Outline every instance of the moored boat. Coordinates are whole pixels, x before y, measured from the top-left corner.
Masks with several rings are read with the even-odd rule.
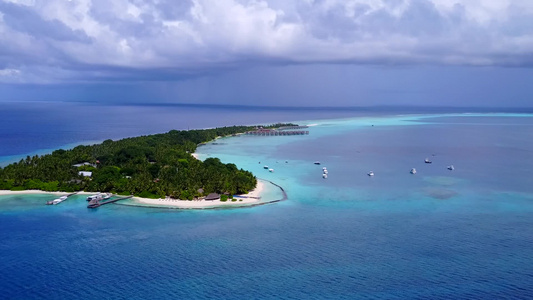
[[[320,165],[321,164],[320,161],[315,161],[314,164],[316,165]]]
[[[103,199],[103,195],[100,193],[96,193],[98,194],[92,195],[87,197],[87,201],[97,200],[101,200]]]
[[[58,198],[51,201],[46,202],[47,205],[56,205],[64,201],[69,197],[67,196],[62,196]]]
[[[372,171],[370,171],[367,175],[371,177],[374,176],[374,172]]]
[[[100,206],[100,200],[95,198],[91,200],[90,201],[87,207],[90,208],[95,208]]]
[[[270,168],[266,165],[262,168],[267,169],[268,169]]]
[[[112,197],[112,194],[110,193],[98,193],[94,195],[92,195],[87,197],[87,201],[98,200],[98,201],[108,199]]]
[[[449,170],[454,170],[454,166],[452,165],[450,165],[446,168]]]
[[[411,174],[416,174],[416,172],[417,172],[415,168],[412,168],[410,171]]]
[[[64,201],[69,197],[67,196],[61,196],[61,197],[56,199],[52,201],[54,205],[56,205]]]
[[[427,158],[424,160],[424,162],[429,164],[433,162]]]

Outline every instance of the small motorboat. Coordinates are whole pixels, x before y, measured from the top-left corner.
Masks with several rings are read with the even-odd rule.
[[[411,174],[416,174],[416,172],[417,172],[415,168],[412,168],[410,171]]]
[[[274,169],[270,168],[272,169],[269,169],[269,172],[274,172]]]
[[[66,200],[68,196],[62,196],[59,198],[55,199],[51,201],[49,201],[45,204],[50,205],[56,205]]]
[[[452,171],[454,170],[454,166],[452,165],[451,165],[447,166],[448,171],[449,170],[453,170]]]
[[[58,198],[53,200],[49,201],[46,202],[46,205],[56,205],[66,200],[68,196],[62,196]]]
[[[370,171],[367,175],[371,177],[374,176],[374,172],[372,171]]]
[[[322,176],[325,180],[328,176],[325,172],[323,175],[322,173]]]
[[[266,164],[263,168],[268,170],[269,168]]]
[[[433,162],[427,158],[424,160],[425,163],[430,164]]]
[[[316,165],[320,165],[321,164],[320,161],[315,161],[314,164]]]
[[[328,170],[324,169],[326,170],[323,170],[323,174],[328,174]]]

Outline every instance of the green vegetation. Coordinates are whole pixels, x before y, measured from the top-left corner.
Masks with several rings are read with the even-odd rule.
[[[233,164],[222,164],[218,158],[208,158],[204,162],[197,160],[190,155],[198,145],[222,136],[228,136],[256,129],[251,126],[234,126],[213,129],[182,131],[173,130],[167,133],[123,139],[117,141],[107,140],[100,144],[88,146],[78,146],[70,150],[61,149],[42,156],[28,156],[24,159],[0,169],[0,189],[14,190],[35,189],[46,191],[61,191],[70,192],[82,190],[96,192],[111,192],[123,195],[130,194],[148,198],[171,197],[191,200],[195,197],[206,195],[212,192],[231,195],[245,193],[255,188],[257,181],[252,173],[238,168]],[[295,124],[274,124],[264,128],[273,128],[283,126],[291,126]],[[81,175],[80,171],[92,172],[91,177]],[[73,165],[87,163],[78,167]]]

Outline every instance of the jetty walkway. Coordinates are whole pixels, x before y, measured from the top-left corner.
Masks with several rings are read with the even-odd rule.
[[[48,201],[47,200],[46,205],[54,205],[59,204],[63,202],[68,199],[68,197],[78,194],[80,192],[74,192],[61,197],[54,200]]]
[[[277,128],[278,131],[289,130],[297,130],[309,128],[309,126],[303,125],[301,126],[285,126]]]
[[[96,208],[101,206],[104,205],[116,202],[122,200],[128,199],[134,197],[132,196],[129,196],[125,197],[121,197],[117,198],[102,202],[97,201],[92,203],[89,203],[88,208]]]
[[[300,135],[308,135],[310,131],[296,130],[278,130],[258,129],[260,130],[250,131],[246,132],[246,135],[265,136],[281,136]]]

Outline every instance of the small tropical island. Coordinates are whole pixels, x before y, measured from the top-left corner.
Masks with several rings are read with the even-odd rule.
[[[172,130],[167,133],[121,139],[116,141],[106,140],[99,144],[91,145],[81,145],[69,150],[60,149],[44,155],[28,156],[18,162],[10,164],[0,169],[0,190],[18,191],[35,190],[47,192],[103,192],[121,195],[133,195],[144,199],[187,200],[201,199],[214,195],[219,195],[221,201],[226,201],[234,195],[246,194],[258,187],[258,179],[250,172],[239,168],[233,163],[224,164],[217,158],[208,158],[203,161],[197,159],[192,155],[198,146],[220,137],[233,136],[260,129],[290,128],[299,125],[278,123],[266,126],[236,126],[197,130]]]

